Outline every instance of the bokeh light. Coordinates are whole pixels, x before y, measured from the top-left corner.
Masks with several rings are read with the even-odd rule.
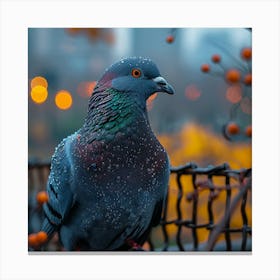
[[[109,44],[114,44],[115,42],[115,37],[113,33],[111,32],[107,32],[104,36],[103,34],[104,41]]]
[[[37,120],[33,122],[29,129],[30,136],[31,136],[34,141],[43,143],[46,141],[48,141],[48,136],[50,132],[49,132],[47,124],[41,120],[37,119]]]
[[[41,86],[46,88],[47,90],[48,86],[48,83],[46,79],[44,77],[40,76],[38,76],[34,77],[31,81],[31,86],[32,90],[35,86]]]
[[[237,85],[232,85],[234,86],[229,86],[226,92],[226,99],[232,103],[235,103],[233,104],[240,102],[242,98],[242,95],[241,86]]]
[[[82,28],[67,28],[66,31],[71,35],[75,35],[81,32],[82,30]]]
[[[187,99],[194,101],[198,99],[201,95],[201,93],[199,89],[198,89],[196,85],[192,84],[192,85],[187,86],[185,90],[185,95]]]
[[[80,82],[77,88],[77,91],[78,95],[82,97],[87,98],[91,96],[97,83],[96,81],[82,81],[84,82]]]
[[[33,87],[31,91],[31,97],[34,102],[38,104],[40,104],[46,101],[48,95],[48,91],[47,91],[46,87],[39,85],[37,85]]]
[[[249,115],[253,114],[252,113],[252,102],[250,98],[248,97],[246,97],[242,99],[241,104],[241,108],[243,112]]]
[[[70,108],[72,105],[72,97],[71,93],[65,90],[58,91],[55,97],[55,103],[58,108],[62,110],[66,110]]]
[[[157,93],[154,93],[154,94],[150,96],[147,100],[146,104],[147,106],[147,110],[150,111],[151,110],[153,106],[153,102],[157,96]]]
[[[115,38],[114,34],[111,29],[105,28],[67,28],[65,29],[68,34],[73,36],[80,35],[87,36],[91,41],[102,40],[107,43],[110,44],[114,44],[115,42]]]

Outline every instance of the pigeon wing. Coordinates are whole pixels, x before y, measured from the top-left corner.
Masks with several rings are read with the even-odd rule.
[[[70,155],[68,152],[72,137],[72,135],[64,139],[58,146],[52,158],[51,166],[51,170],[47,184],[48,202],[44,204],[43,208],[46,216],[46,219],[43,225],[43,230],[47,232],[47,233],[51,233],[55,228],[59,227],[67,216],[74,203],[73,194],[71,190],[71,164]]]

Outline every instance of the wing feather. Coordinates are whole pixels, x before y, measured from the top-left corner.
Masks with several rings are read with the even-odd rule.
[[[43,208],[48,222],[52,224],[57,227],[61,225],[64,220],[67,216],[73,204],[73,194],[71,190],[71,160],[71,156],[68,152],[73,136],[68,136],[70,137],[64,139],[58,146],[52,158],[51,166],[51,170],[48,181],[47,186],[47,192],[49,197],[48,202],[44,204]]]

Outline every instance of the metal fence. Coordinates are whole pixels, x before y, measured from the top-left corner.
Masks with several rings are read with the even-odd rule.
[[[183,166],[171,168],[171,177],[173,176],[173,184],[169,186],[168,194],[163,211],[160,225],[154,229],[146,244],[145,249],[153,251],[252,251],[251,240],[252,235],[251,220],[251,169],[232,170],[227,164],[202,168],[193,163],[189,163]],[[50,168],[50,163],[36,162],[29,162],[28,166],[29,174],[29,231],[35,231],[39,229],[36,227],[43,214],[41,209],[37,206],[34,196],[38,191],[46,189],[45,188]],[[56,244],[45,250],[59,250],[58,240]],[[200,240],[198,232],[204,229],[204,241]],[[200,212],[204,213],[204,222],[200,221]],[[233,216],[238,222],[239,227],[232,223]]]

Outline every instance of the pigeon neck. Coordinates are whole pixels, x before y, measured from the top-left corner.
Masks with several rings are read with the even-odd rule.
[[[91,141],[103,139],[108,139],[110,140],[119,133],[124,134],[128,134],[143,133],[143,129],[147,130],[151,130],[147,115],[146,104],[140,104],[137,98],[134,98],[123,93],[102,92],[92,96],[89,105],[88,113],[84,127],[90,136]]]

